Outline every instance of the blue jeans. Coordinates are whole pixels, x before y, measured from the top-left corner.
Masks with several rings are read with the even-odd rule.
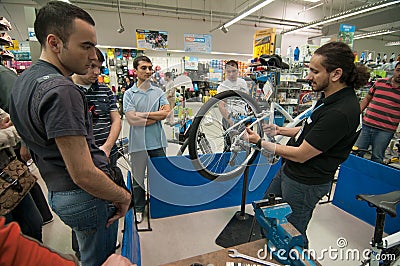
[[[145,208],[146,198],[145,200],[144,180],[147,164],[148,157],[161,157],[166,156],[164,147],[159,149],[135,152],[130,154],[130,162],[132,171],[132,176],[133,184],[132,189],[134,198],[135,208],[136,212],[143,212]]]
[[[108,219],[115,213],[116,209],[114,205],[104,200],[94,197],[88,193],[81,189],[71,190],[72,191],[54,192],[49,191],[49,203],[54,212],[59,216],[61,220],[75,232],[78,240],[81,257],[82,266],[93,265],[101,265],[115,250],[118,228],[118,221],[114,222],[109,228],[105,227]]]
[[[5,216],[6,220],[6,224],[14,221],[18,223],[21,229],[22,233],[35,239],[42,242],[42,226],[43,220],[41,215],[38,209],[29,192],[13,210]]]
[[[386,149],[390,142],[394,134],[393,132],[389,132],[379,129],[363,125],[360,135],[355,145],[360,149],[367,150],[371,144],[372,148],[372,155],[371,160],[379,163],[383,163],[384,158]]]
[[[263,198],[267,198],[268,194],[272,193],[281,198],[290,205],[292,212],[287,218],[290,223],[303,235],[304,243],[304,247],[308,249],[308,239],[306,233],[306,231],[316,205],[321,198],[328,193],[331,187],[331,183],[316,185],[309,185],[298,182],[288,177],[283,171],[284,166],[282,166],[272,181]]]

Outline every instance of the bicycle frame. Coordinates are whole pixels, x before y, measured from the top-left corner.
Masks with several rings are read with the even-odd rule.
[[[271,103],[270,109],[269,111],[265,111],[258,115],[257,114],[257,119],[250,124],[249,127],[251,127],[262,121],[264,121],[267,117],[270,121],[274,121],[274,113],[276,109],[278,111],[290,122],[284,126],[287,127],[293,127],[297,125],[298,123],[311,116],[313,108],[315,107],[316,102],[313,102],[313,103],[309,108],[305,110],[294,118],[280,105],[278,103],[272,102]],[[237,127],[251,119],[251,117],[248,117],[244,119],[237,122],[226,130],[226,132],[230,132],[233,128],[237,128]],[[242,137],[245,133],[245,131],[243,131],[243,132],[239,134],[238,139],[242,138]],[[283,137],[284,136],[278,136],[275,141],[280,141]]]

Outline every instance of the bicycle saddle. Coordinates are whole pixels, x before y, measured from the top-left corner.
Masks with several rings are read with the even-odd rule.
[[[364,200],[368,202],[371,205],[382,210],[387,213],[392,217],[396,217],[396,206],[400,201],[400,190],[384,194],[374,195],[361,194],[356,196],[356,199],[360,200]]]

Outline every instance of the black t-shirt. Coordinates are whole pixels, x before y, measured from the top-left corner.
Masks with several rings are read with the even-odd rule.
[[[360,124],[360,108],[358,100],[353,89],[348,87],[318,101],[310,118],[304,124],[303,130],[297,140],[292,139],[291,145],[298,147],[305,139],[310,145],[323,152],[319,155],[314,157],[303,163],[299,163],[287,160],[284,169],[285,174],[292,179],[305,184],[322,184],[330,182],[333,178],[339,164],[346,160],[359,134]]]
[[[20,135],[32,152],[32,156],[40,171],[41,175],[45,181],[49,191],[65,191],[77,188],[68,173],[64,162],[55,142],[55,138],[65,136],[85,136],[94,164],[99,168],[108,174],[107,165],[107,158],[104,152],[98,149],[94,142],[91,118],[87,108],[85,96],[71,80],[61,75],[60,71],[50,63],[40,60],[22,73],[14,85],[10,107],[10,112],[11,118]]]

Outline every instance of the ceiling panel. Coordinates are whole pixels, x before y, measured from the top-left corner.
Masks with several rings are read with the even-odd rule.
[[[314,3],[302,0],[276,0],[275,2],[254,13],[239,23],[251,26],[255,25],[262,27],[290,28],[319,19],[369,4],[381,1],[382,0],[322,0]],[[222,24],[261,0],[141,0],[137,1],[133,0],[119,0],[121,12],[134,13],[144,13],[150,15],[160,15],[172,17],[179,17],[193,19],[214,20],[212,21]],[[385,29],[400,29],[400,5],[398,4],[379,11],[365,14],[358,18],[345,21],[332,22],[323,28],[323,32],[329,32],[328,36],[337,34],[338,25],[341,23],[347,23],[352,25],[356,25],[356,34]],[[118,0],[70,0],[71,3],[87,8],[117,12]],[[389,41],[396,41],[400,40],[400,31],[391,34],[379,36],[379,39],[383,39]],[[34,0],[41,5],[49,0]],[[383,22],[381,18],[390,18],[388,22],[387,19]],[[317,32],[313,35],[321,35],[321,32]],[[314,7],[319,4],[324,4],[317,7]],[[33,0],[25,0],[31,2]],[[302,12],[302,16],[298,15]]]

